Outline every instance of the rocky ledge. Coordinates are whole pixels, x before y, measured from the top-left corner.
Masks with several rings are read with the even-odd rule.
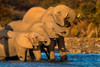
[[[65,38],[65,47],[67,48],[67,52],[70,53],[100,53],[100,38],[79,38],[73,37],[75,38],[71,37],[73,38]]]

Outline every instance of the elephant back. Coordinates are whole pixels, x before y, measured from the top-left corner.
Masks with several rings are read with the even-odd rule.
[[[22,20],[17,20],[19,21],[13,21],[8,24],[5,28],[5,30],[9,30],[17,32],[27,32],[29,28],[30,28],[32,24],[24,23],[22,23]]]
[[[14,31],[18,28],[19,30],[18,26],[22,23],[22,20],[17,20],[19,21],[13,21],[8,24],[5,28],[4,30],[9,30]]]
[[[38,7],[33,7],[29,9],[24,16],[22,22],[25,23],[32,23],[39,20],[42,15],[43,15],[46,10],[44,8]]]

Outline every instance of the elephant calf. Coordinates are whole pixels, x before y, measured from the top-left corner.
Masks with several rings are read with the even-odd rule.
[[[18,56],[18,58],[22,61],[28,60],[27,59],[27,57],[30,57],[28,50],[30,49],[34,49],[33,51],[35,58],[37,61],[41,59],[41,51],[40,50],[34,50],[37,49],[37,48],[42,42],[45,46],[45,44],[48,45],[45,43],[48,43],[47,39],[48,38],[38,33],[34,32],[23,33],[19,32],[16,32],[4,30],[2,31],[0,31],[0,34],[2,34],[0,38],[0,51],[3,51],[1,52],[0,53],[0,60],[2,60],[6,57]]]

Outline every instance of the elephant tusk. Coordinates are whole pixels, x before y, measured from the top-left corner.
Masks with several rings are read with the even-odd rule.
[[[68,13],[66,13],[65,16],[66,18],[68,15]]]

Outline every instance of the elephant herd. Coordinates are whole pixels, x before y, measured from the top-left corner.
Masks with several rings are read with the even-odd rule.
[[[41,52],[45,52],[49,60],[55,60],[55,52],[54,54],[55,45],[59,45],[58,46],[61,56],[61,61],[67,60],[66,51],[64,41],[64,37],[68,36],[70,33],[70,31],[68,27],[70,27],[72,22],[73,22],[76,16],[76,14],[74,10],[64,5],[58,5],[55,7],[49,7],[47,10],[43,8],[39,7],[33,7],[27,11],[22,20],[14,21],[11,22],[4,28],[5,29],[0,31],[0,60],[4,60],[7,56],[8,57],[18,56],[19,60],[23,61],[27,61],[34,60],[39,61],[41,58]]]

